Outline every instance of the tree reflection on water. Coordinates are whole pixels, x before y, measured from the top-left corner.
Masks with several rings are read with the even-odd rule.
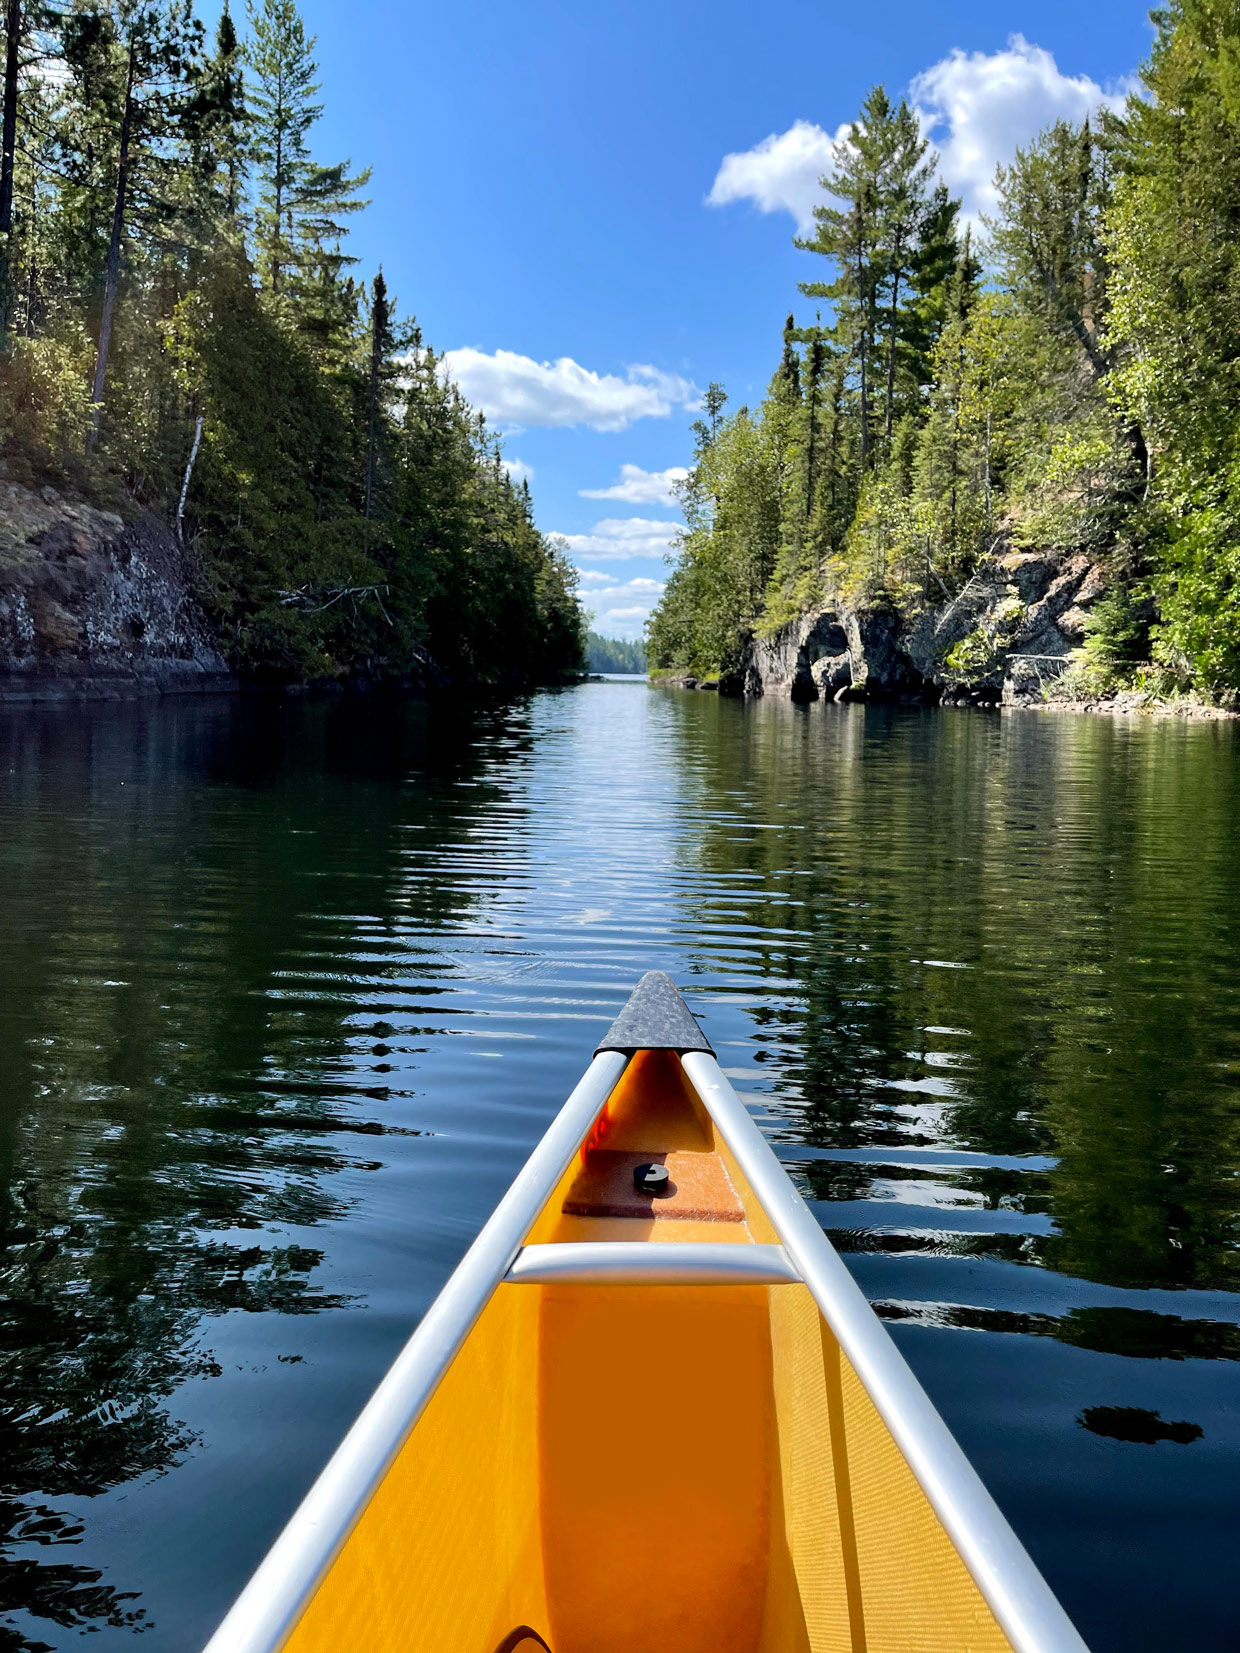
[[[173,1468],[194,1443],[171,1398],[184,1383],[216,1376],[208,1325],[225,1312],[311,1314],[345,1302],[314,1284],[321,1251],[272,1236],[272,1229],[313,1227],[343,1214],[331,1180],[344,1168],[367,1164],[347,1147],[389,1128],[365,1117],[367,1079],[354,1072],[349,1049],[358,999],[347,977],[361,928],[390,924],[399,895],[409,922],[409,892],[399,887],[400,828],[412,818],[426,832],[437,830],[436,788],[410,792],[410,773],[458,776],[470,747],[448,728],[435,737],[416,708],[382,710],[365,723],[335,707],[289,720],[287,707],[224,702],[211,710],[0,716],[0,872],[7,894],[0,920],[0,1269],[0,1645],[30,1653],[49,1647],[38,1628],[151,1627],[136,1592],[71,1558],[83,1532],[79,1502]],[[413,920],[443,925],[469,909],[470,897],[447,883],[419,889]],[[319,974],[311,989],[289,981],[303,966]]]
[[[752,1011],[758,1042],[778,1062],[774,1114],[785,1108],[793,1139],[826,1149],[954,1147],[989,1156],[1049,1156],[1051,1168],[1003,1171],[942,1172],[943,1194],[1054,1220],[1051,1232],[957,1238],[959,1250],[1012,1256],[1116,1287],[1237,1289],[1240,1276],[1235,1178],[1240,1171],[1240,1108],[1227,1051],[1235,1016],[1240,893],[1235,876],[1240,775],[1228,756],[1232,727],[1130,726],[1112,718],[1058,719],[731,704],[674,698],[695,831],[682,839],[702,935],[701,969],[750,973],[771,984]],[[838,1163],[804,1168],[821,1198],[855,1199],[903,1174],[897,1165]],[[709,937],[724,932],[723,951],[713,956]]]

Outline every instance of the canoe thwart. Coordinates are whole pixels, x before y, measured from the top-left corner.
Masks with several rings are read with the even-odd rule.
[[[781,1244],[728,1244],[708,1242],[614,1242],[533,1244],[522,1248],[505,1277],[508,1282],[530,1284],[580,1283],[603,1285],[698,1285],[785,1284],[798,1283],[801,1277]]]
[[[713,1053],[713,1048],[669,976],[662,971],[649,971],[644,975],[595,1052],[617,1051],[632,1055],[640,1050],[668,1050],[683,1054],[690,1051]]]

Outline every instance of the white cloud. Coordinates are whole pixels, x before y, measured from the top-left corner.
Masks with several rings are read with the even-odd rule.
[[[642,577],[620,584],[612,584],[601,589],[582,592],[582,601],[590,615],[592,628],[606,634],[632,639],[641,636],[645,623],[660,597],[664,588],[661,581]]]
[[[1105,88],[1086,75],[1070,76],[1061,73],[1052,54],[1015,34],[1005,48],[992,54],[956,50],[912,79],[908,94],[938,150],[941,174],[953,193],[961,196],[966,217],[994,210],[996,200],[993,181],[996,165],[1005,164],[1056,118],[1079,122],[1102,106],[1122,108],[1130,83]],[[714,207],[749,199],[764,213],[784,211],[792,216],[801,235],[813,233],[813,206],[826,198],[819,179],[831,170],[838,145],[847,140],[849,122],[841,125],[833,136],[814,123],[798,119],[786,132],[768,136],[749,150],[725,155],[706,201]]]
[[[993,211],[997,203],[993,182],[996,166],[1009,163],[1017,149],[1026,147],[1043,128],[1058,119],[1079,123],[1103,106],[1120,109],[1126,97],[1126,85],[1107,90],[1086,75],[1064,76],[1051,53],[1016,34],[1010,37],[1006,49],[990,54],[958,50],[915,77],[908,92],[939,151],[941,174],[953,193],[961,196],[966,216]]]
[[[687,478],[689,471],[683,467],[671,467],[662,471],[647,471],[637,465],[625,463],[621,467],[620,481],[605,489],[579,489],[580,498],[615,500],[633,504],[655,504],[671,506],[677,503],[675,485]]]
[[[624,377],[590,371],[566,356],[554,362],[539,362],[511,351],[497,350],[492,354],[469,348],[448,351],[441,359],[447,375],[457,383],[467,399],[495,424],[528,428],[585,425],[600,431],[622,431],[637,419],[669,416],[674,410],[696,408],[699,392],[690,381],[647,365],[629,366]]]
[[[814,230],[813,207],[825,198],[819,182],[835,165],[836,145],[847,138],[849,122],[840,126],[834,138],[814,123],[799,119],[783,134],[771,134],[749,150],[725,155],[706,200],[708,205],[721,206],[749,199],[765,214],[784,210],[793,216],[800,234],[809,236]]]
[[[627,519],[605,519],[595,524],[589,533],[556,535],[570,555],[605,561],[619,561],[647,557],[660,559],[667,555],[674,537],[681,531],[678,523],[636,517]]]
[[[516,457],[504,457],[501,462],[510,479],[519,487],[522,482],[532,482],[534,475],[533,467]]]

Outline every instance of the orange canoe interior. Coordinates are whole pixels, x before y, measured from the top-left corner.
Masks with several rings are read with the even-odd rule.
[[[1010,1647],[804,1286],[508,1284],[500,1285],[286,1645],[297,1653],[361,1650],[432,1653],[985,1653]],[[672,1054],[651,1052],[635,1056],[590,1137],[527,1235],[528,1242],[651,1240],[745,1245],[778,1239]],[[656,1201],[633,1190],[632,1165],[657,1158],[668,1164],[673,1193]]]

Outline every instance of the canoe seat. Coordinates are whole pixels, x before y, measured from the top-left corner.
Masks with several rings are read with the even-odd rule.
[[[578,1217],[709,1221],[743,1223],[745,1214],[721,1160],[716,1154],[688,1152],[645,1153],[596,1148],[590,1150],[562,1205],[563,1214]],[[669,1192],[658,1197],[634,1187],[633,1174],[636,1167],[648,1163],[665,1164],[670,1174]]]

